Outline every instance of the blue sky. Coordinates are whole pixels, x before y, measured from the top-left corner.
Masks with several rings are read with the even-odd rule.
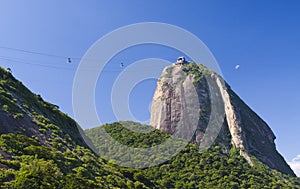
[[[61,110],[72,116],[72,86],[75,73],[80,59],[94,42],[104,35],[120,27],[140,22],[163,22],[179,26],[191,32],[201,39],[213,53],[219,64],[226,80],[242,99],[269,124],[277,137],[276,143],[279,150],[289,162],[300,153],[300,142],[298,137],[300,132],[299,100],[300,92],[299,84],[300,80],[299,70],[300,66],[300,14],[299,10],[300,2],[295,0],[287,1],[240,1],[236,0],[228,1],[155,1],[103,1],[94,0],[86,1],[60,1],[56,0],[46,1],[18,1],[2,0],[0,4],[0,66],[9,67],[13,70],[13,74],[34,92],[42,95],[44,99],[60,106]],[[104,85],[97,85],[96,97],[98,113],[104,118],[104,122],[110,122],[114,120],[109,102],[109,90],[111,86],[111,81],[121,70],[119,63],[124,62],[127,66],[134,60],[141,58],[162,58],[172,61],[176,59],[178,53],[168,49],[154,48],[150,51],[142,48],[134,55],[135,50],[129,51],[111,61],[99,81],[103,80]],[[139,119],[146,120],[149,116],[148,108],[155,85],[155,80],[149,80],[139,84],[132,93],[130,103],[133,112]],[[54,55],[58,57],[22,52],[1,47],[6,47]],[[72,64],[67,64],[67,57],[72,57]],[[241,65],[238,70],[234,69],[237,64]]]

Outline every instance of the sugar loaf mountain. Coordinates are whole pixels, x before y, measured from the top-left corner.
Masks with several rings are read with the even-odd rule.
[[[166,67],[158,81],[152,104],[150,126],[130,121],[122,121],[104,125],[83,131],[72,118],[60,111],[58,106],[45,101],[41,96],[33,93],[14,77],[10,70],[0,69],[0,188],[90,188],[254,188],[300,188],[300,181],[276,149],[274,141],[275,137],[270,127],[233,92],[228,84],[217,74],[200,64],[186,62],[180,58],[178,63]],[[103,136],[104,130],[112,138],[119,143],[134,149],[160,146],[175,137],[180,141],[186,141],[185,145],[174,155],[162,161],[167,156],[168,150],[161,150],[165,153],[153,155],[148,153],[146,160],[152,162],[159,162],[150,167],[139,168],[133,168],[129,166],[120,166],[119,162],[132,162],[143,167],[144,161],[134,153],[129,154],[115,146],[112,142]],[[176,148],[178,144],[175,142],[170,144]],[[141,130],[148,132],[135,132]]]

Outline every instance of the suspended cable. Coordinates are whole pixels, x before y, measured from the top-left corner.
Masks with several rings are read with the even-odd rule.
[[[58,69],[71,70],[76,70],[74,69],[67,68],[65,67],[61,67],[48,65],[35,63],[31,63],[22,61],[16,60],[13,59],[0,57],[0,59],[12,62],[21,63],[29,65],[31,65],[43,67]]]
[[[8,61],[32,65],[43,67],[58,69],[61,69],[74,71],[77,69],[75,68],[65,67],[54,65],[45,64],[39,63],[35,63],[34,64],[32,60],[27,60],[13,57],[1,56],[0,54],[0,59]],[[50,57],[63,59],[67,60],[65,61],[70,64],[73,63],[73,60],[81,60],[81,58],[70,57],[57,55],[40,52],[34,51],[25,50],[23,49],[0,46],[0,49],[4,49],[14,51],[32,54]],[[118,72],[122,71],[125,66],[126,65],[122,62],[125,60],[132,62],[135,62],[130,58],[126,59],[126,58],[119,59],[113,58],[109,61],[113,61],[120,62],[119,66],[123,69],[113,68],[106,68],[101,72]],[[101,62],[101,59],[93,59],[85,58],[84,60],[97,63],[97,62]],[[93,70],[98,67],[97,66],[96,64],[94,67],[86,68],[82,71],[89,71]],[[145,71],[150,70],[145,67]],[[140,72],[141,70],[137,71],[136,72]],[[135,72],[136,71],[129,71],[131,72]]]
[[[2,60],[19,63],[35,66],[50,68],[54,69],[63,70],[72,71],[76,71],[76,68],[71,68],[59,66],[50,65],[38,63],[33,63],[25,61],[22,61],[22,59],[8,58],[9,57],[0,56],[1,61]],[[105,68],[101,71],[104,73],[118,73],[122,71],[123,69],[118,68],[114,69],[110,68]],[[136,73],[145,72],[147,73],[152,70],[150,69],[145,68],[144,70],[139,70],[135,71],[131,70],[126,72]],[[86,69],[81,69],[81,71],[93,71],[96,69],[94,68],[84,68]]]
[[[52,54],[40,52],[27,50],[16,48],[8,47],[4,46],[0,46],[0,49],[4,49],[8,50],[21,52],[26,53],[34,54],[38,55],[51,57],[63,59],[67,60],[68,63],[72,62],[72,60],[80,60],[84,57],[78,58],[80,57],[76,57],[64,56]],[[99,62],[97,61],[101,61],[101,59],[96,59],[84,58],[85,60]],[[130,60],[132,59],[122,58],[123,59],[118,61]],[[168,58],[172,59],[175,57],[170,57]]]
[[[14,48],[8,47],[0,46],[1,49],[5,49],[10,50],[22,52],[33,54],[35,54],[39,55],[52,57],[59,58],[67,59],[68,57],[56,55],[45,53],[38,52],[25,50],[21,49]]]

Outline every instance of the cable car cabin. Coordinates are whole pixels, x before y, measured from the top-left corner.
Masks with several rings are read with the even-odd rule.
[[[182,57],[178,57],[177,62],[176,61],[175,65],[183,65],[188,63],[185,59],[185,57],[181,56]]]

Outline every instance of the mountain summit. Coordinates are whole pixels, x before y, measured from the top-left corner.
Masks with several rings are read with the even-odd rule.
[[[257,159],[272,168],[284,173],[295,176],[295,174],[276,149],[274,141],[276,137],[265,121],[263,120],[243,102],[227,83],[223,81],[222,77],[203,66],[204,65],[193,63],[186,64],[176,64],[166,67],[158,81],[156,90],[152,101],[150,125],[167,133],[175,135],[197,144],[203,148],[207,148],[212,145],[216,145],[221,146],[224,153],[229,153],[230,149],[235,148],[239,150],[240,155],[244,157],[249,164],[253,166],[253,159]]]

